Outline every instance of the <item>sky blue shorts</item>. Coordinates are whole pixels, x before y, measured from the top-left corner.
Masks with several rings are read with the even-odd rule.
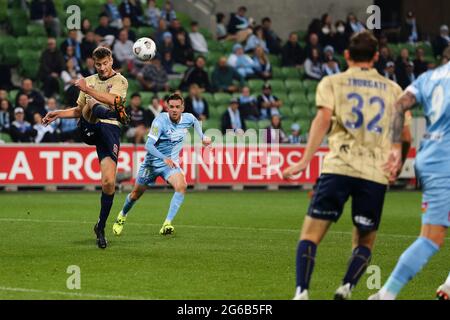
[[[170,176],[174,174],[179,172],[183,173],[182,169],[178,167],[173,169],[165,165],[160,167],[156,167],[142,163],[139,169],[137,178],[136,180],[137,184],[142,185],[151,186],[155,184],[156,179],[160,176],[167,182]]]
[[[450,227],[450,177],[422,176],[420,179],[423,191],[422,202],[422,224],[443,225],[441,226]]]

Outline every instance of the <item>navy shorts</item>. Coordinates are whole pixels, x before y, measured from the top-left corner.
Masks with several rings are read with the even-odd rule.
[[[79,122],[79,128],[81,137],[84,142],[90,145],[95,145],[99,161],[101,162],[104,158],[109,157],[115,162],[117,163],[120,146],[120,142],[121,130],[119,126],[112,124],[100,122],[93,124],[88,123],[82,116]]]
[[[378,230],[381,218],[385,195],[387,187],[386,185],[367,180],[342,175],[332,174],[322,174],[318,179],[314,188],[314,193],[308,211],[308,215],[313,218],[337,222],[342,214],[345,204],[350,196],[352,197],[352,217],[353,223],[359,230],[366,231]]]

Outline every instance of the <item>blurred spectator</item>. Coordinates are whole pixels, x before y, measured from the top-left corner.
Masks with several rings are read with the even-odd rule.
[[[269,83],[265,83],[262,88],[262,94],[258,96],[257,100],[260,117],[261,120],[270,119],[274,115],[280,115],[280,109],[282,105],[282,101],[272,94],[272,88]]]
[[[332,46],[326,46],[324,50],[324,61],[322,64],[322,71],[324,76],[336,74],[341,72],[337,61],[334,57],[334,50]]]
[[[433,52],[436,58],[442,56],[443,52],[450,44],[450,42],[449,29],[447,25],[442,25],[440,28],[440,33],[433,42],[432,47],[433,45]]]
[[[400,54],[395,63],[395,74],[396,72],[397,83],[404,89],[411,83],[410,76],[407,69],[411,67],[410,65],[409,52],[407,48],[403,48],[402,50],[401,48]]]
[[[314,18],[310,23],[308,26],[307,32],[304,39],[302,39],[300,40],[307,41],[308,41],[309,37],[312,33],[315,33],[317,35],[321,32],[322,24],[321,20],[317,18]]]
[[[73,65],[74,69],[78,72],[81,72],[81,61],[75,56],[75,52],[74,47],[70,46],[69,45],[66,49],[66,51],[64,57],[65,62],[69,61],[67,60],[72,60]]]
[[[59,140],[62,142],[79,142],[81,141],[78,133],[77,124],[77,119],[71,118],[62,118],[60,124],[60,129]],[[66,106],[66,108],[70,108],[70,106]]]
[[[0,99],[0,134],[1,132],[5,133],[9,133],[10,132],[11,120],[11,109],[9,101],[5,99]]]
[[[195,65],[186,70],[186,71],[180,85],[180,90],[185,91],[189,88],[191,84],[195,83],[203,90],[210,92],[211,90],[208,73],[204,70],[206,61],[204,57],[198,56],[195,61]]]
[[[172,76],[176,75],[177,78],[179,75],[179,73],[176,73],[173,69],[174,62],[172,57],[172,53],[169,51],[167,51],[163,53],[162,58],[162,62],[161,60],[162,65],[169,77]]]
[[[30,6],[30,20],[34,23],[39,23],[44,25],[47,30],[48,34],[53,37],[59,37],[61,33],[60,30],[60,22],[58,18],[54,3],[52,0],[32,0]]]
[[[133,47],[133,43],[132,41],[128,39],[128,34],[126,30],[122,29],[119,33],[118,39],[114,44],[113,48],[113,52],[118,62],[123,66],[125,66],[130,62],[134,60]]]
[[[160,13],[161,18],[162,18],[169,23],[176,19],[177,18],[176,13],[171,2],[172,1],[166,1],[163,8]]]
[[[379,58],[377,62],[375,63],[375,67],[379,73],[383,75],[385,71],[386,65],[389,61],[393,61],[393,57],[391,55],[389,47],[385,46],[380,46],[379,49]]]
[[[163,40],[161,44],[158,49],[159,52],[163,54],[163,53],[168,52],[173,53],[174,47],[173,38],[172,34],[168,31],[165,31],[163,35]]]
[[[25,118],[24,109],[20,107],[16,107],[14,111],[14,120],[11,125],[10,129],[10,133],[11,137],[14,142],[23,142],[28,143],[33,141],[33,138],[36,134],[31,125],[30,122],[26,121]]]
[[[355,14],[351,13],[347,16],[347,24],[346,28],[347,30],[347,34],[351,36],[352,34],[366,30],[364,24],[360,22],[357,18]]]
[[[191,32],[189,33],[189,37],[191,45],[194,51],[201,54],[207,54],[208,52],[208,46],[205,37],[199,31],[199,27],[198,22],[194,21],[191,24]]]
[[[28,105],[33,109],[39,112],[43,113],[44,111],[45,102],[44,98],[40,92],[35,89],[34,89],[32,80],[27,78],[22,79],[21,87],[16,95],[16,99],[15,102],[17,106],[19,98],[22,93],[28,97]],[[27,119],[27,120],[31,122],[31,121]]]
[[[84,18],[82,21],[80,30],[77,30],[77,37],[76,39],[80,44],[88,32],[92,31],[93,32],[91,23],[89,19],[88,18]]]
[[[194,52],[192,48],[188,42],[184,33],[182,32],[176,34],[176,40],[178,41],[174,41],[174,49],[173,54],[174,62],[189,66],[193,66],[194,56]]]
[[[253,60],[249,56],[245,54],[242,45],[236,43],[233,47],[233,53],[229,57],[227,61],[228,65],[232,67],[245,79],[249,77],[254,75],[254,64]]]
[[[119,6],[119,11],[120,15],[122,18],[127,17],[131,19],[131,23],[133,27],[138,27],[143,24],[144,20],[143,19],[143,13],[141,5],[140,0],[136,1],[137,0],[123,0]]]
[[[222,116],[221,121],[221,131],[225,135],[227,130],[233,130],[234,132],[238,131],[245,131],[246,127],[244,119],[242,115],[239,110],[239,106],[237,98],[232,98],[230,102],[229,106]]]
[[[165,111],[164,109],[163,102],[157,96],[155,96],[151,98],[151,103],[148,107],[149,112],[151,113],[150,117],[153,116],[153,118],[156,118],[160,113]]]
[[[384,70],[384,76],[389,79],[397,83],[397,78],[395,72],[395,63],[392,61],[390,61],[386,63],[386,66]]]
[[[420,39],[420,35],[416,21],[416,18],[413,12],[409,11],[406,16],[405,22],[402,25],[400,31],[400,40],[403,42],[415,43],[419,41]]]
[[[169,88],[168,78],[167,74],[164,68],[162,67],[160,57],[156,56],[154,59],[149,62],[146,62],[144,66],[137,75],[137,79],[140,83],[143,89],[146,90],[155,92],[162,91],[169,91],[170,87]]]
[[[154,118],[152,114],[148,111],[144,110],[142,106],[142,102],[141,97],[138,93],[133,93],[130,100],[130,104],[127,113],[131,118],[129,126],[126,132],[126,137],[132,142],[136,144],[144,143],[144,137],[148,134],[148,130]]]
[[[85,68],[83,68],[81,73],[83,77],[87,77],[96,74],[97,72],[95,68],[95,63],[93,58],[91,57],[89,57],[86,59]]]
[[[244,50],[246,54],[254,51],[255,48],[259,46],[263,48],[264,52],[269,53],[266,42],[264,38],[264,34],[263,30],[261,26],[256,26],[254,29],[253,34],[248,37]]]
[[[406,89],[416,78],[414,71],[415,67],[413,62],[412,61],[408,61],[406,65],[405,74],[406,74],[406,78],[398,81],[400,82],[398,84],[403,88],[401,89]]]
[[[108,18],[108,24],[112,27],[116,29],[121,29],[122,27],[122,18],[119,9],[116,4],[114,0],[107,0],[107,2],[104,6],[104,13]]]
[[[158,26],[154,34],[154,39],[157,45],[157,47],[161,45],[163,43],[164,39],[165,33],[168,32],[170,33],[165,20],[161,18],[159,21]]]
[[[42,120],[43,116],[39,113],[35,113],[34,116],[34,123],[33,128],[35,132],[34,141],[36,143],[46,143],[57,142],[57,138],[54,127],[50,126],[45,126],[42,124]]]
[[[178,19],[174,19],[170,24],[168,28],[168,29],[171,33],[173,37],[173,40],[175,45],[179,44],[177,35],[180,33],[182,33],[183,34],[185,38],[185,42],[190,46],[191,46],[189,35],[187,31],[185,29],[181,24],[181,23]]]
[[[291,126],[291,133],[288,138],[289,143],[292,144],[300,144],[307,143],[307,139],[306,139],[305,135],[301,135],[301,126],[297,123],[293,123]]]
[[[160,9],[156,6],[156,1],[154,0],[148,0],[147,3],[147,7],[145,11],[146,20],[148,25],[154,28],[158,28],[159,22],[160,16],[161,18],[161,13]]]
[[[259,115],[258,104],[257,100],[254,96],[250,94],[250,89],[248,86],[244,86],[242,89],[240,97],[238,99],[240,113],[241,113],[244,119],[253,120],[257,120],[259,119]]]
[[[277,34],[272,29],[272,22],[270,18],[266,17],[262,19],[262,26],[265,40],[266,40],[268,50],[271,54],[275,54],[277,55],[281,53],[281,40]]]
[[[320,54],[323,50],[323,49],[319,42],[319,38],[317,34],[313,33],[312,32],[309,36],[308,41],[305,47],[305,53],[306,57],[312,57],[312,51],[313,49],[317,49]]]
[[[38,77],[43,83],[44,96],[49,97],[58,92],[59,92],[59,85],[58,81],[60,73],[64,68],[64,58],[62,54],[56,47],[56,42],[55,38],[48,38],[47,43],[47,49],[41,54],[39,72]]]
[[[33,114],[38,111],[38,109],[29,105],[29,100],[27,95],[25,94],[20,94],[18,97],[17,103],[16,104],[15,109],[20,108],[24,113],[25,120],[32,124],[33,121]]]
[[[9,66],[0,64],[0,88],[7,89],[12,89],[15,87],[14,86],[11,81],[12,76],[11,69],[13,69]]]
[[[288,40],[282,48],[282,52],[281,63],[283,67],[298,67],[302,65],[304,61],[304,52],[299,43],[298,42],[298,36],[296,32],[291,32]]]
[[[254,50],[254,54],[253,59],[254,63],[254,67],[253,67],[256,75],[260,78],[264,80],[268,80],[268,79],[272,78],[272,69],[271,64],[268,57],[261,46],[257,46]]]
[[[61,78],[64,84],[65,98],[65,105],[75,107],[80,91],[75,85],[75,81],[81,78],[81,73],[75,69],[73,64],[73,60],[69,59],[66,63],[66,68],[61,73]]]
[[[1,89],[0,87],[0,99],[3,100],[3,99],[8,100],[9,103],[8,95],[8,91],[4,90],[6,89]]]
[[[239,81],[241,86],[244,84],[244,80],[240,74],[232,67],[227,65],[227,61],[226,57],[220,57],[217,64],[214,69],[211,76],[211,83],[213,91],[226,92],[233,93],[239,91],[239,87],[233,84],[233,80]]]
[[[51,97],[47,99],[45,109],[46,113],[50,112],[55,111],[58,109],[58,104],[56,99],[52,97]],[[59,130],[60,122],[61,124],[61,119],[59,118],[48,125],[52,127],[53,127],[55,134]]]
[[[430,63],[425,60],[425,52],[423,48],[418,47],[417,49],[416,47],[416,56],[414,61],[413,59],[414,67],[414,73],[416,78],[420,76],[420,75],[428,70],[429,66]]]
[[[77,61],[81,61],[82,57],[81,50],[81,45],[79,41],[78,43],[77,36],[77,30],[73,29],[74,30],[69,30],[68,34],[68,38],[64,40],[61,44],[60,48],[62,53],[66,55],[67,49],[69,46],[73,47],[74,51],[74,56],[79,60]]]
[[[225,18],[225,15],[222,13],[220,12],[216,14],[216,39],[220,41],[220,40],[224,40],[227,39],[228,36],[226,27],[224,22]]]
[[[227,28],[228,33],[235,36],[237,42],[244,42],[253,32],[251,28],[253,21],[249,19],[245,16],[248,9],[244,6],[238,8],[237,13],[231,13],[229,22]]]
[[[198,120],[203,121],[209,119],[209,107],[207,102],[201,95],[201,91],[198,85],[194,83],[189,88],[189,96],[185,100],[185,112],[192,113]]]
[[[136,36],[135,32],[131,29],[131,19],[128,17],[123,17],[122,22],[123,28],[121,29],[126,31],[128,35],[128,39],[133,42],[137,41],[136,40]]]
[[[338,54],[343,54],[344,50],[348,47],[349,43],[349,38],[345,31],[345,22],[341,20],[338,20],[335,25],[336,31],[336,32],[333,38],[333,42],[332,44],[334,48]]]
[[[332,16],[327,13],[326,13],[322,15],[321,22],[321,29],[319,33],[318,32],[320,46],[321,45],[323,47],[331,45],[331,47],[334,43],[334,39],[335,31],[332,22]]]
[[[84,62],[87,58],[92,56],[92,53],[96,48],[98,46],[96,41],[95,40],[95,33],[92,31],[88,31],[83,39],[81,43],[81,57]]]
[[[113,27],[109,25],[109,19],[107,14],[103,13],[101,13],[99,19],[99,25],[95,30],[95,34],[99,36],[99,38],[103,38],[108,35],[112,35],[115,36],[118,28]],[[120,25],[122,24],[120,21]]]
[[[305,61],[304,65],[306,78],[316,80],[321,80],[323,76],[321,59],[320,58],[320,54],[318,50],[319,49],[313,48],[311,54],[312,52],[312,56],[307,58]]]
[[[275,143],[285,143],[289,142],[288,137],[285,133],[282,128],[281,119],[279,115],[272,115],[271,118],[271,122],[270,126],[266,128],[266,133],[265,142],[269,144]]]

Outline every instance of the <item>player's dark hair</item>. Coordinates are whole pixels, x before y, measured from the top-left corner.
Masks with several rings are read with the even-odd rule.
[[[93,51],[92,56],[95,59],[102,59],[106,57],[112,57],[112,53],[110,49],[106,47],[98,47]]]
[[[444,58],[448,60],[450,60],[450,45],[448,46],[447,46],[446,50],[445,48],[442,54],[442,58]]]
[[[357,33],[351,37],[349,46],[348,50],[349,50],[351,60],[355,62],[370,62],[374,57],[377,51],[378,47],[378,41],[372,33],[368,31],[363,31],[358,33]]]
[[[169,104],[170,101],[173,100],[179,100],[183,103],[181,104],[184,105],[184,99],[180,94],[176,93],[173,93],[169,95],[166,99],[166,103]]]

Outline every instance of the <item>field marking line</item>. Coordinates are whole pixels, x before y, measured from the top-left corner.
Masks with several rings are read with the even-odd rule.
[[[98,294],[82,293],[76,292],[54,291],[50,291],[34,289],[22,288],[6,287],[0,286],[0,291],[18,292],[33,293],[39,293],[57,295],[64,295],[69,296],[84,297],[104,299],[116,299],[139,300],[147,300],[151,298],[137,297],[117,295],[106,295]]]
[[[257,231],[280,232],[292,232],[299,233],[301,229],[287,229],[265,228],[261,228],[241,227],[219,226],[207,226],[186,225],[178,224],[179,227],[193,228],[214,229],[228,230],[247,231]],[[24,222],[47,223],[73,223],[92,224],[92,222],[85,221],[65,220],[52,220],[32,219],[10,218],[0,218],[0,221],[11,222]],[[396,238],[412,238],[416,239],[418,235],[389,234],[385,233],[378,233],[377,236],[380,237],[380,236]],[[160,226],[160,224],[139,223],[127,222],[128,225],[143,226]],[[352,235],[352,232],[348,231],[334,231],[332,230],[327,233],[338,234]],[[450,241],[450,237],[446,237],[445,239]]]

